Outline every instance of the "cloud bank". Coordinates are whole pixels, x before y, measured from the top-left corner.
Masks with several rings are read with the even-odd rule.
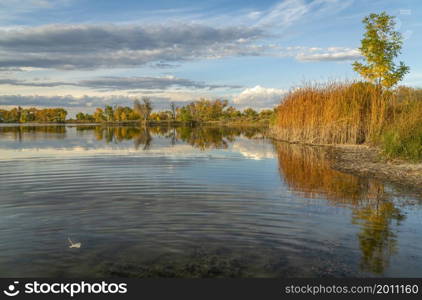
[[[233,55],[257,55],[255,47],[251,47],[250,42],[266,36],[262,29],[254,27],[233,27],[217,28],[205,25],[195,24],[171,24],[169,25],[151,25],[147,26],[135,25],[47,25],[38,27],[0,30],[0,67],[24,67],[66,69],[86,69],[128,67],[134,67],[156,62],[176,62],[207,58],[218,58]]]
[[[15,79],[5,79],[0,78],[0,85],[26,86],[31,87],[47,87],[70,86],[83,87],[101,91],[132,90],[167,90],[171,88],[208,89],[208,90],[226,88],[235,89],[243,86],[237,85],[227,85],[209,84],[202,82],[172,76],[156,77],[116,77],[111,76],[107,77],[103,77],[87,80],[83,80],[76,82],[54,81],[31,81]]]

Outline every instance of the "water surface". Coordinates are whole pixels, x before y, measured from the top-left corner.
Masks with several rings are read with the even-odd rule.
[[[400,189],[385,183],[332,170],[321,149],[273,142],[265,137],[263,130],[254,128],[200,127],[195,128],[71,126],[8,126],[0,126],[0,277],[58,276],[67,277],[83,276],[88,277],[126,276],[137,277],[225,277],[418,276],[422,275],[422,242],[420,232],[422,216],[421,195],[415,192]],[[81,248],[69,248],[68,238],[81,244]]]

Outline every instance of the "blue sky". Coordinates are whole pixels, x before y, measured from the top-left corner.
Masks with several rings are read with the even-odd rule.
[[[68,107],[73,110],[91,111],[95,107],[107,104],[130,105],[135,97],[150,96],[157,109],[166,109],[170,102],[184,103],[203,97],[227,99],[238,108],[251,107],[258,109],[273,107],[289,89],[304,82],[350,79],[358,78],[351,68],[351,62],[360,58],[358,49],[363,31],[362,18],[370,13],[384,11],[397,17],[397,29],[406,37],[400,59],[412,68],[403,83],[420,88],[422,79],[422,62],[419,57],[422,42],[420,30],[422,26],[422,1],[385,0],[381,1],[339,0],[228,1],[222,0],[195,1],[183,0],[128,1],[50,0],[0,0],[0,105],[7,107],[13,105],[46,107],[53,106]]]

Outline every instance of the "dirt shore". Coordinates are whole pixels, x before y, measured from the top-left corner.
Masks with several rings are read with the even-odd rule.
[[[400,186],[410,188],[418,191],[422,191],[422,163],[411,163],[399,160],[387,160],[383,158],[379,150],[366,146],[343,145],[341,146],[327,146],[327,157],[331,163],[331,168],[344,172],[353,174],[360,176],[370,177],[393,183]]]

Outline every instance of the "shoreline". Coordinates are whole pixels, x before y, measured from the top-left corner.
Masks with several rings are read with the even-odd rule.
[[[369,177],[394,184],[405,188],[409,188],[418,192],[422,192],[422,163],[414,163],[398,159],[392,160],[388,160],[382,157],[380,151],[376,148],[364,145],[330,145],[326,155],[330,162],[333,169],[343,172],[363,177]]]
[[[338,144],[317,144],[305,143],[297,141],[292,142],[279,139],[270,134],[270,136],[274,141],[284,143],[295,144],[312,147],[320,147],[325,149],[325,156],[330,164],[330,167],[335,170],[361,177],[368,177],[391,183],[400,187],[407,188],[418,192],[422,192],[422,162],[415,163],[399,159],[390,160],[383,158],[380,149],[366,145]]]

